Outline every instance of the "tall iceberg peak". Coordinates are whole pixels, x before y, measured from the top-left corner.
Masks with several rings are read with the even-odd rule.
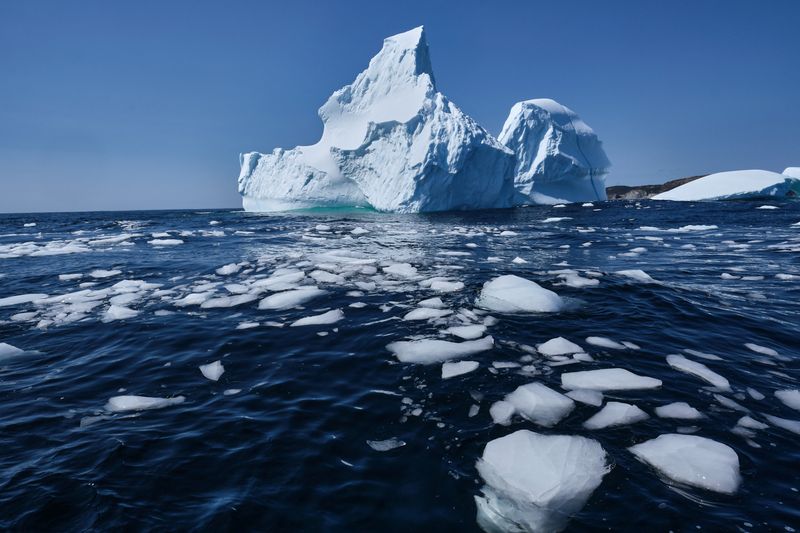
[[[352,83],[333,93],[318,113],[325,129],[317,144],[287,149],[279,148],[268,154],[250,152],[240,156],[241,169],[238,182],[244,208],[251,211],[270,211],[322,206],[369,206],[381,211],[412,212],[511,207],[516,204],[532,203],[532,194],[515,192],[515,178],[521,167],[517,157],[531,153],[528,147],[509,141],[502,144],[436,89],[428,46],[423,26],[385,39],[381,49]],[[594,169],[584,172],[566,170],[567,164],[547,164],[553,157],[561,155],[559,141],[554,140],[555,153],[543,153],[542,171],[559,170],[562,187],[569,187],[569,178],[575,178],[581,191],[564,197],[570,201],[597,200],[599,195],[586,191],[584,174],[589,173],[593,185],[599,176]],[[554,113],[536,124],[545,131],[566,132],[563,125],[552,125],[548,122],[562,116]],[[592,165],[569,152],[576,168],[586,168]],[[531,123],[527,118],[517,128],[523,130]],[[580,135],[590,138],[594,135],[584,124],[589,133],[581,131]],[[604,169],[609,164],[603,155]],[[524,187],[524,180],[516,180]]]
[[[515,204],[524,204],[574,202],[593,200],[606,200],[604,177],[610,167],[610,163],[596,134],[575,112],[551,99],[534,99],[516,103],[512,108],[498,138],[504,145],[515,152],[516,158],[514,177],[517,194]]]

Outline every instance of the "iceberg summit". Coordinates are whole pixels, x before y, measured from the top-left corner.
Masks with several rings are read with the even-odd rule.
[[[239,191],[246,211],[278,211],[316,207],[369,207],[381,211],[406,213],[511,207],[539,203],[581,202],[606,199],[604,179],[610,164],[596,135],[573,111],[549,99],[528,100],[514,105],[499,138],[494,137],[437,90],[423,26],[385,39],[382,48],[352,83],[333,93],[318,112],[325,128],[317,144],[289,149],[276,148],[272,153],[249,152],[240,155]]]

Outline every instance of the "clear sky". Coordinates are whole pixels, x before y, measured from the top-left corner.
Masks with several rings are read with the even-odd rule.
[[[0,3],[0,212],[166,208],[237,207],[238,152],[314,143],[323,129],[315,111],[334,90],[350,82],[380,48],[383,37],[425,24],[439,90],[496,135],[514,101],[548,96],[574,109],[599,135],[614,166],[607,183],[651,183],[701,173],[742,168],[781,169],[800,164],[800,1],[497,1],[278,1],[63,1],[11,0]]]

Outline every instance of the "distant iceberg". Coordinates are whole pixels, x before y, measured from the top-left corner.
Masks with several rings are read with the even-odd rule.
[[[795,169],[789,168],[783,174],[762,170],[743,170],[715,173],[695,180],[663,193],[653,196],[654,200],[694,201],[711,200],[756,199],[772,199],[797,198],[800,193],[800,180],[789,173]]]
[[[420,27],[385,39],[382,49],[352,83],[335,92],[318,111],[325,128],[317,144],[287,149],[278,148],[267,154],[255,152],[241,154],[238,184],[245,211],[275,211],[315,207],[338,206],[369,207],[386,212],[422,212],[509,207],[534,203],[576,202],[606,199],[603,175],[610,165],[595,134],[572,111],[551,100],[532,100],[515,104],[499,141],[437,91],[424,29]]]

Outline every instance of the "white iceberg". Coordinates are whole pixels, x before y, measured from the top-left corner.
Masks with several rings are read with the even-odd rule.
[[[520,430],[509,435],[490,441],[475,466],[484,481],[483,495],[475,497],[478,510],[477,523],[486,531],[547,532],[560,531],[565,528],[571,515],[580,511],[609,470],[605,451],[597,441],[578,436],[538,434],[527,430]]]
[[[555,204],[565,202],[582,202],[592,200],[606,200],[604,175],[609,171],[610,163],[596,134],[575,112],[551,99],[535,99],[516,103],[512,108],[500,134],[497,139],[515,153],[514,183],[516,192],[515,204]]]
[[[506,313],[533,312],[557,312],[562,310],[565,304],[561,297],[554,292],[544,288],[532,281],[513,275],[504,275],[485,283],[476,302],[477,306],[493,311]]]
[[[415,212],[509,207],[520,204],[605,199],[602,175],[609,164],[594,133],[571,111],[551,100],[532,100],[515,105],[503,131],[504,145],[437,91],[424,29],[420,27],[386,38],[381,49],[352,83],[335,92],[318,111],[324,130],[317,144],[286,149],[278,148],[268,154],[253,152],[241,154],[238,186],[246,211],[274,211],[331,206],[371,207],[380,211]]]
[[[676,188],[654,196],[653,200],[692,201],[761,198],[776,198],[797,197],[800,193],[800,179],[782,174],[763,170],[739,170],[711,174],[680,186]]]
[[[732,494],[736,492],[741,481],[738,456],[734,450],[726,445],[701,436],[678,434],[664,434],[656,438],[634,446],[628,449],[639,459],[655,468],[673,481],[726,494]]]
[[[800,167],[787,167],[782,173],[783,175],[798,179],[800,179]]]

